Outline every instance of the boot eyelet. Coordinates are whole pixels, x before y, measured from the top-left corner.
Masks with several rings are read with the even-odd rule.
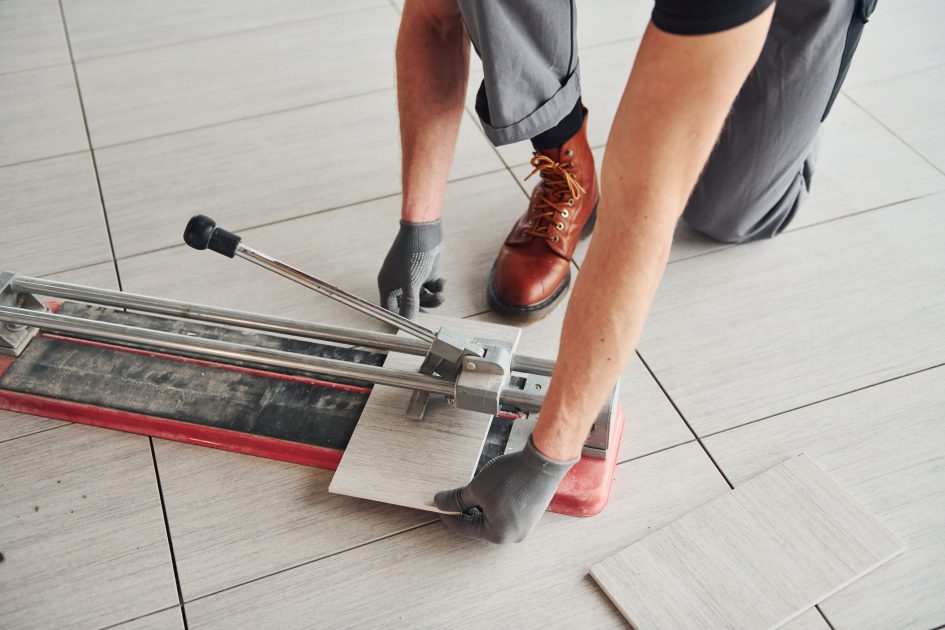
[[[564,209],[560,211],[560,215],[564,218],[568,218],[570,214],[568,210],[566,209]]]
[[[569,157],[573,156],[574,155],[574,151],[572,149],[568,149],[567,151],[566,149],[566,156]]]
[[[565,227],[563,222],[558,222],[555,227],[559,230],[559,231],[564,229],[564,227]]]
[[[575,202],[574,198],[570,198],[567,202],[567,203],[569,206],[573,206]]]
[[[551,239],[553,243],[557,243],[560,240],[558,235],[556,234],[557,235],[553,235]]]

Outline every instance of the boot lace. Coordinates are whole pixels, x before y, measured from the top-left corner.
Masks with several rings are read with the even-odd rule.
[[[573,205],[585,191],[570,170],[574,162],[559,163],[543,154],[535,153],[530,162],[534,169],[525,179],[526,181],[537,173],[541,178],[536,200],[529,218],[530,226],[524,231],[528,234],[557,242],[560,237],[554,232],[564,230],[565,224],[555,215],[560,215],[562,219],[566,219],[571,215]]]

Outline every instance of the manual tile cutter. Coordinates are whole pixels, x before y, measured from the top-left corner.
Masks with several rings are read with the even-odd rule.
[[[406,414],[420,422],[429,396],[444,396],[455,406],[493,415],[479,466],[507,450],[522,448],[540,408],[554,362],[510,353],[507,348],[481,340],[470,340],[445,328],[434,332],[244,245],[239,236],[217,227],[211,219],[197,215],[188,223],[184,240],[193,247],[247,259],[410,334],[414,338],[301,321],[22,276],[0,272],[0,408],[325,468],[336,468],[374,383],[414,390]],[[591,430],[580,461],[562,483],[549,509],[566,514],[591,515],[602,510],[608,498],[624,420],[614,390]],[[383,363],[388,352],[401,352],[425,357],[419,373],[384,368]]]

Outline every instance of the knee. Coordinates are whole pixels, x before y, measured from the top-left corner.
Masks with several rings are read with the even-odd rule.
[[[689,201],[683,215],[684,221],[695,230],[719,242],[736,244],[771,238],[782,232],[790,223],[799,208],[808,196],[809,178],[806,172],[797,174],[779,194],[776,189],[761,190],[755,195],[732,194],[712,194],[704,188],[697,187]]]

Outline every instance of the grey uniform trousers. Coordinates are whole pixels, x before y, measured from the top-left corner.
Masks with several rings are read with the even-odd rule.
[[[736,99],[720,137],[682,215],[689,225],[718,241],[743,242],[774,236],[785,228],[807,196],[815,166],[820,128],[847,68],[864,24],[876,0],[781,0],[776,6],[772,24],[760,58]],[[581,92],[575,25],[577,17],[574,0],[457,0],[474,47],[483,61],[484,77],[475,105],[487,136],[496,146],[528,139],[554,126],[573,108]],[[622,83],[627,77],[612,77]]]

